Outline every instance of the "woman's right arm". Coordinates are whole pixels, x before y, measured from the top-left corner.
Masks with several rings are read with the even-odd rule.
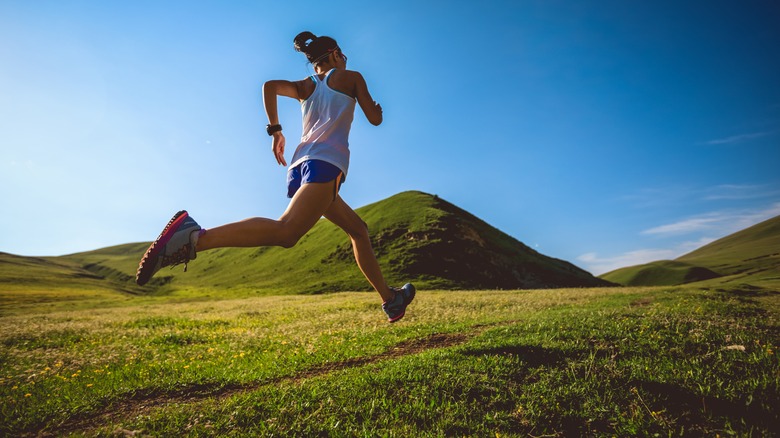
[[[263,100],[264,106],[270,125],[274,125],[279,124],[277,101],[276,97],[279,95],[299,99],[303,92],[303,81],[294,82],[283,80],[272,80],[264,83],[263,88]],[[286,141],[281,131],[273,133],[272,148],[273,152],[278,164],[286,166],[287,164],[284,155],[285,145]]]
[[[279,124],[278,116],[276,96],[280,95],[293,98],[300,100],[300,96],[302,92],[303,81],[294,82],[285,80],[271,80],[264,83],[263,88],[263,100],[267,116],[270,124]]]

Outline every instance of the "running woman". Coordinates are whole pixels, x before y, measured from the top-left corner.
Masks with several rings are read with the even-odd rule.
[[[348,138],[357,102],[370,123],[377,126],[383,122],[382,107],[372,99],[364,79],[359,72],[346,69],[347,57],[334,39],[324,36],[318,37],[309,32],[302,32],[294,38],[294,49],[303,53],[313,66],[315,74],[300,81],[272,80],[263,85],[263,102],[268,119],[267,132],[272,138],[272,151],[278,164],[285,166],[285,139],[277,113],[277,95],[297,99],[302,105],[303,134],[287,172],[287,195],[291,200],[286,210],[278,220],[257,217],[205,230],[185,211],[178,212],[148,249],[139,264],[136,281],[140,285],[146,284],[157,271],[166,266],[185,265],[202,251],[225,247],[294,246],[323,216],[345,231],[350,237],[356,262],[367,279],[383,300],[382,307],[390,322],[396,322],[403,317],[416,292],[412,283],[399,288],[388,287],[371,246],[367,226],[356,213],[339,195],[339,190],[346,178],[349,162]]]

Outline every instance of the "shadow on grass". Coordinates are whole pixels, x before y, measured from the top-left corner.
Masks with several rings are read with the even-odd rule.
[[[747,284],[742,284],[727,288],[717,288],[713,291],[724,297],[750,298],[757,297],[765,297],[780,294],[780,292],[770,289],[758,286]],[[746,302],[753,302],[750,300],[746,300]],[[707,288],[703,290],[712,290]]]
[[[756,286],[745,284],[726,289],[703,289],[706,293],[701,295],[701,298],[717,305],[719,314],[736,318],[764,318],[768,312],[761,304],[758,298],[773,296],[780,294],[780,292]]]
[[[647,381],[631,381],[629,385],[641,389],[650,396],[645,400],[652,411],[665,411],[673,417],[679,418],[679,424],[684,425],[690,431],[698,430],[704,433],[714,432],[706,429],[706,424],[716,424],[714,417],[724,417],[730,419],[734,426],[744,424],[749,429],[753,427],[772,432],[773,437],[780,431],[780,416],[776,410],[762,406],[760,402],[753,402],[753,395],[748,395],[742,400],[733,401],[709,396],[702,396],[680,386],[668,383]],[[772,399],[777,400],[776,393]]]
[[[672,383],[638,380],[624,380],[620,379],[609,384],[615,388],[636,388],[650,411],[663,412],[665,417],[674,419],[674,423],[668,426],[690,434],[714,435],[722,431],[724,424],[729,425],[738,431],[752,431],[759,434],[769,432],[771,436],[780,436],[780,414],[775,408],[780,397],[777,391],[767,390],[760,394],[743,394],[738,400],[731,400],[710,396],[699,395],[691,389]],[[529,384],[525,379],[531,369],[538,368],[551,370],[565,366],[568,362],[580,360],[589,354],[585,351],[555,349],[526,345],[509,345],[500,347],[467,349],[460,354],[473,357],[484,356],[516,357],[524,363],[515,377],[520,385]],[[615,434],[611,418],[589,418],[569,414],[547,418],[549,428],[567,436],[578,436],[596,433]],[[659,432],[667,429],[660,425]]]

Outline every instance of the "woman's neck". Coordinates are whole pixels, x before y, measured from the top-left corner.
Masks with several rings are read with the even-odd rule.
[[[332,69],[336,67],[329,63],[324,63],[326,64],[320,64],[315,67],[315,71],[318,75],[326,73]]]

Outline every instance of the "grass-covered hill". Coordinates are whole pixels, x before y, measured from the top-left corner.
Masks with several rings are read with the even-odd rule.
[[[679,261],[661,260],[638,266],[623,268],[602,275],[603,278],[615,283],[625,285],[676,285],[683,284],[716,278],[720,277],[721,275],[707,268]]]
[[[58,259],[42,257],[24,257],[0,252],[0,288],[4,291],[31,289],[48,289],[66,285],[70,287],[83,287],[89,289],[94,289],[95,285],[103,281],[103,277],[86,269],[80,264],[64,259]]]
[[[410,280],[424,288],[467,289],[507,289],[605,286],[610,284],[567,262],[543,255],[467,212],[436,196],[411,190],[356,210],[370,228],[375,251],[389,283],[399,285]],[[138,262],[149,243],[128,244],[65,256],[34,259],[5,255],[0,258],[0,282],[24,284],[37,283],[41,287],[63,287],[77,281],[83,289],[114,290],[133,293],[177,289],[211,289],[273,293],[314,293],[353,290],[367,290],[369,286],[354,262],[350,241],[344,232],[323,219],[292,249],[275,248],[221,249],[202,253],[190,263],[186,274],[181,267],[160,271],[148,286],[142,289],[134,285],[134,277]]]
[[[676,285],[700,281],[758,283],[780,278],[780,216],[778,216],[720,239],[682,256],[673,261],[659,261],[620,269],[601,275],[603,279],[623,285],[634,286]]]

